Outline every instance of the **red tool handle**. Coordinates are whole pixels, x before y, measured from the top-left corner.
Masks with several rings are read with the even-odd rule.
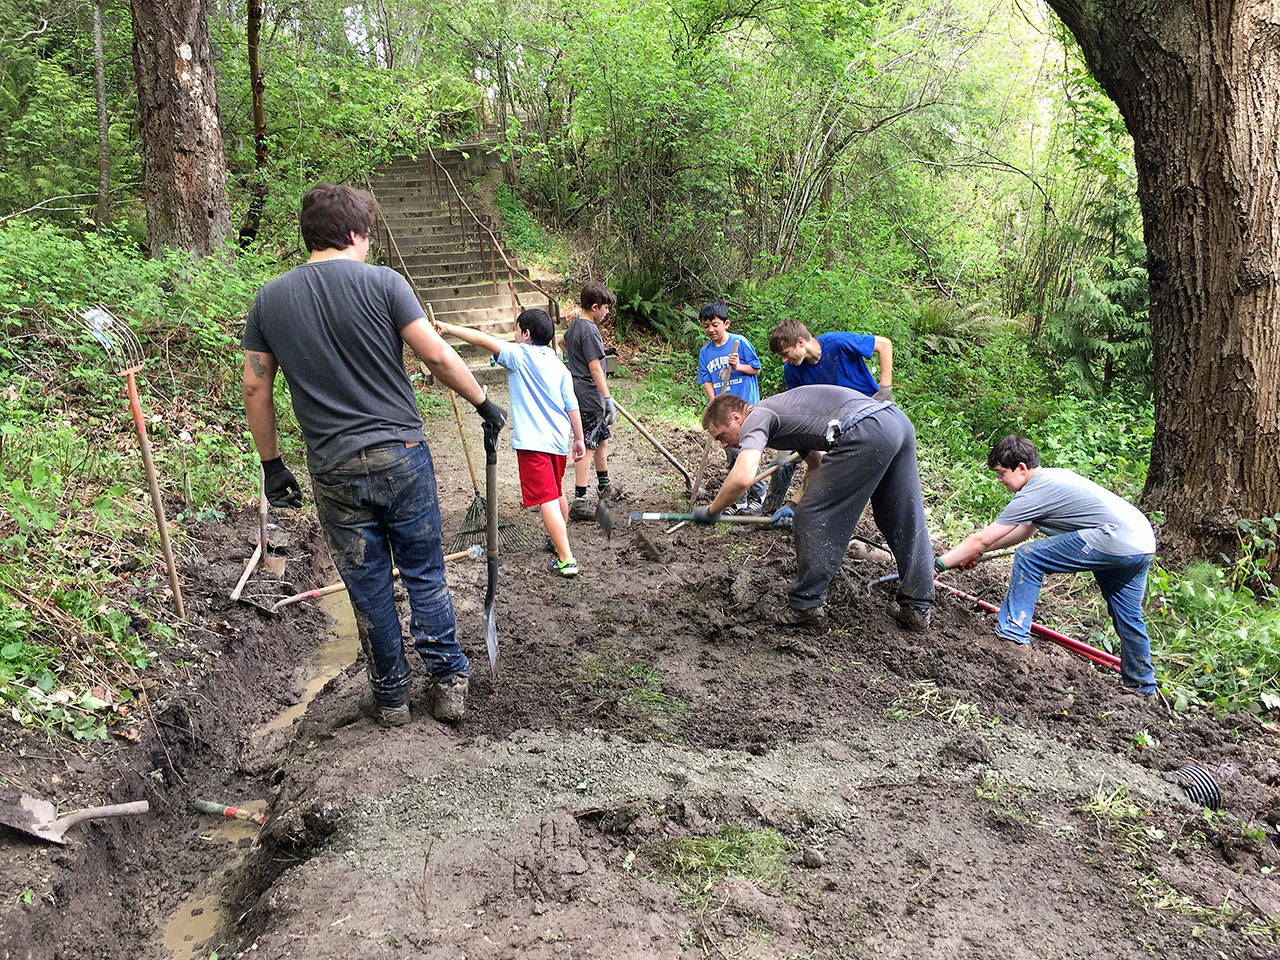
[[[1120,670],[1120,659],[1114,655],[1053,630],[1033,622],[1031,626],[1031,632],[1045,639],[1049,640],[1094,663],[1118,671]],[[998,613],[998,608],[974,596],[935,579],[934,585],[988,612]]]

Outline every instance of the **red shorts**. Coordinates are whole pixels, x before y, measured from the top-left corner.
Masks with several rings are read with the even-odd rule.
[[[516,449],[523,506],[530,507],[557,500],[562,496],[561,486],[567,462],[567,456],[538,451]]]

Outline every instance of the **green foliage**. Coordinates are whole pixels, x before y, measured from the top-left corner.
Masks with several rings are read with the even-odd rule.
[[[750,830],[722,823],[715,834],[708,836],[689,836],[648,845],[641,850],[660,875],[680,888],[686,902],[695,907],[704,907],[714,886],[730,876],[744,877],[763,887],[777,887],[785,880],[787,872],[782,859],[792,845],[773,828]]]
[[[934,298],[920,303],[908,293],[907,298],[908,311],[907,318],[910,345],[921,356],[942,354],[955,355],[965,353],[970,346],[988,339],[998,328],[997,321],[984,312],[982,305],[977,303],[962,305],[953,300]]]
[[[494,203],[502,219],[504,238],[515,250],[522,262],[532,262],[552,272],[563,272],[567,258],[563,242],[551,235],[538,224],[520,199],[504,182],[495,187]]]
[[[1148,602],[1148,626],[1152,638],[1153,658],[1161,675],[1162,685],[1171,692],[1175,708],[1181,710],[1201,699],[1223,710],[1240,709],[1255,713],[1280,708],[1280,609],[1243,587],[1235,586],[1221,567],[1199,560],[1178,575],[1154,563],[1150,574]]]
[[[643,269],[611,277],[609,283],[617,298],[615,327],[619,337],[624,337],[637,324],[673,343],[687,347],[699,342],[703,335],[695,312],[690,307],[681,310],[676,307],[659,272]]]

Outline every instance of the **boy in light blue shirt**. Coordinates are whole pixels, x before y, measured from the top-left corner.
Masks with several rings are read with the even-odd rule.
[[[497,339],[477,330],[436,321],[436,330],[493,352],[499,365],[507,369],[513,431],[512,447],[516,452],[524,507],[537,506],[558,559],[552,563],[552,572],[567,577],[576,576],[579,567],[569,545],[567,527],[570,505],[560,489],[569,453],[576,463],[586,455],[581,417],[570,374],[550,345],[555,334],[551,317],[542,309],[530,308],[518,315],[515,342]]]
[[[761,369],[761,361],[750,343],[743,336],[729,333],[728,307],[720,302],[707,302],[700,308],[699,318],[708,341],[700,350],[697,382],[703,386],[709,402],[722,393],[734,395],[753,405],[759,402],[758,376]],[[760,481],[749,487],[743,498],[726,512],[748,515],[760,515],[766,492],[766,482]],[[737,446],[725,447],[727,467],[731,472],[739,452]],[[726,372],[729,378],[726,386],[725,380]]]

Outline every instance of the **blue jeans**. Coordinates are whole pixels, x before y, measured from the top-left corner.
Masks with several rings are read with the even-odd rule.
[[[426,444],[387,443],[369,447],[329,471],[311,474],[319,518],[334,562],[348,590],[376,704],[395,707],[407,702],[411,671],[404,653],[404,638],[393,595],[393,557],[409,597],[411,613],[410,631],[416,648],[433,677],[470,671],[457,639],[455,615],[444,575],[439,506],[431,456]]]
[[[1089,547],[1079,533],[1073,531],[1020,546],[1015,553],[1010,585],[998,615],[997,635],[1023,644],[1029,641],[1034,609],[1045,574],[1060,572],[1092,572],[1105,600],[1117,635],[1121,642],[1121,672],[1123,685],[1151,694],[1156,688],[1148,636],[1142,612],[1142,606],[1151,554],[1120,556],[1106,554]]]

